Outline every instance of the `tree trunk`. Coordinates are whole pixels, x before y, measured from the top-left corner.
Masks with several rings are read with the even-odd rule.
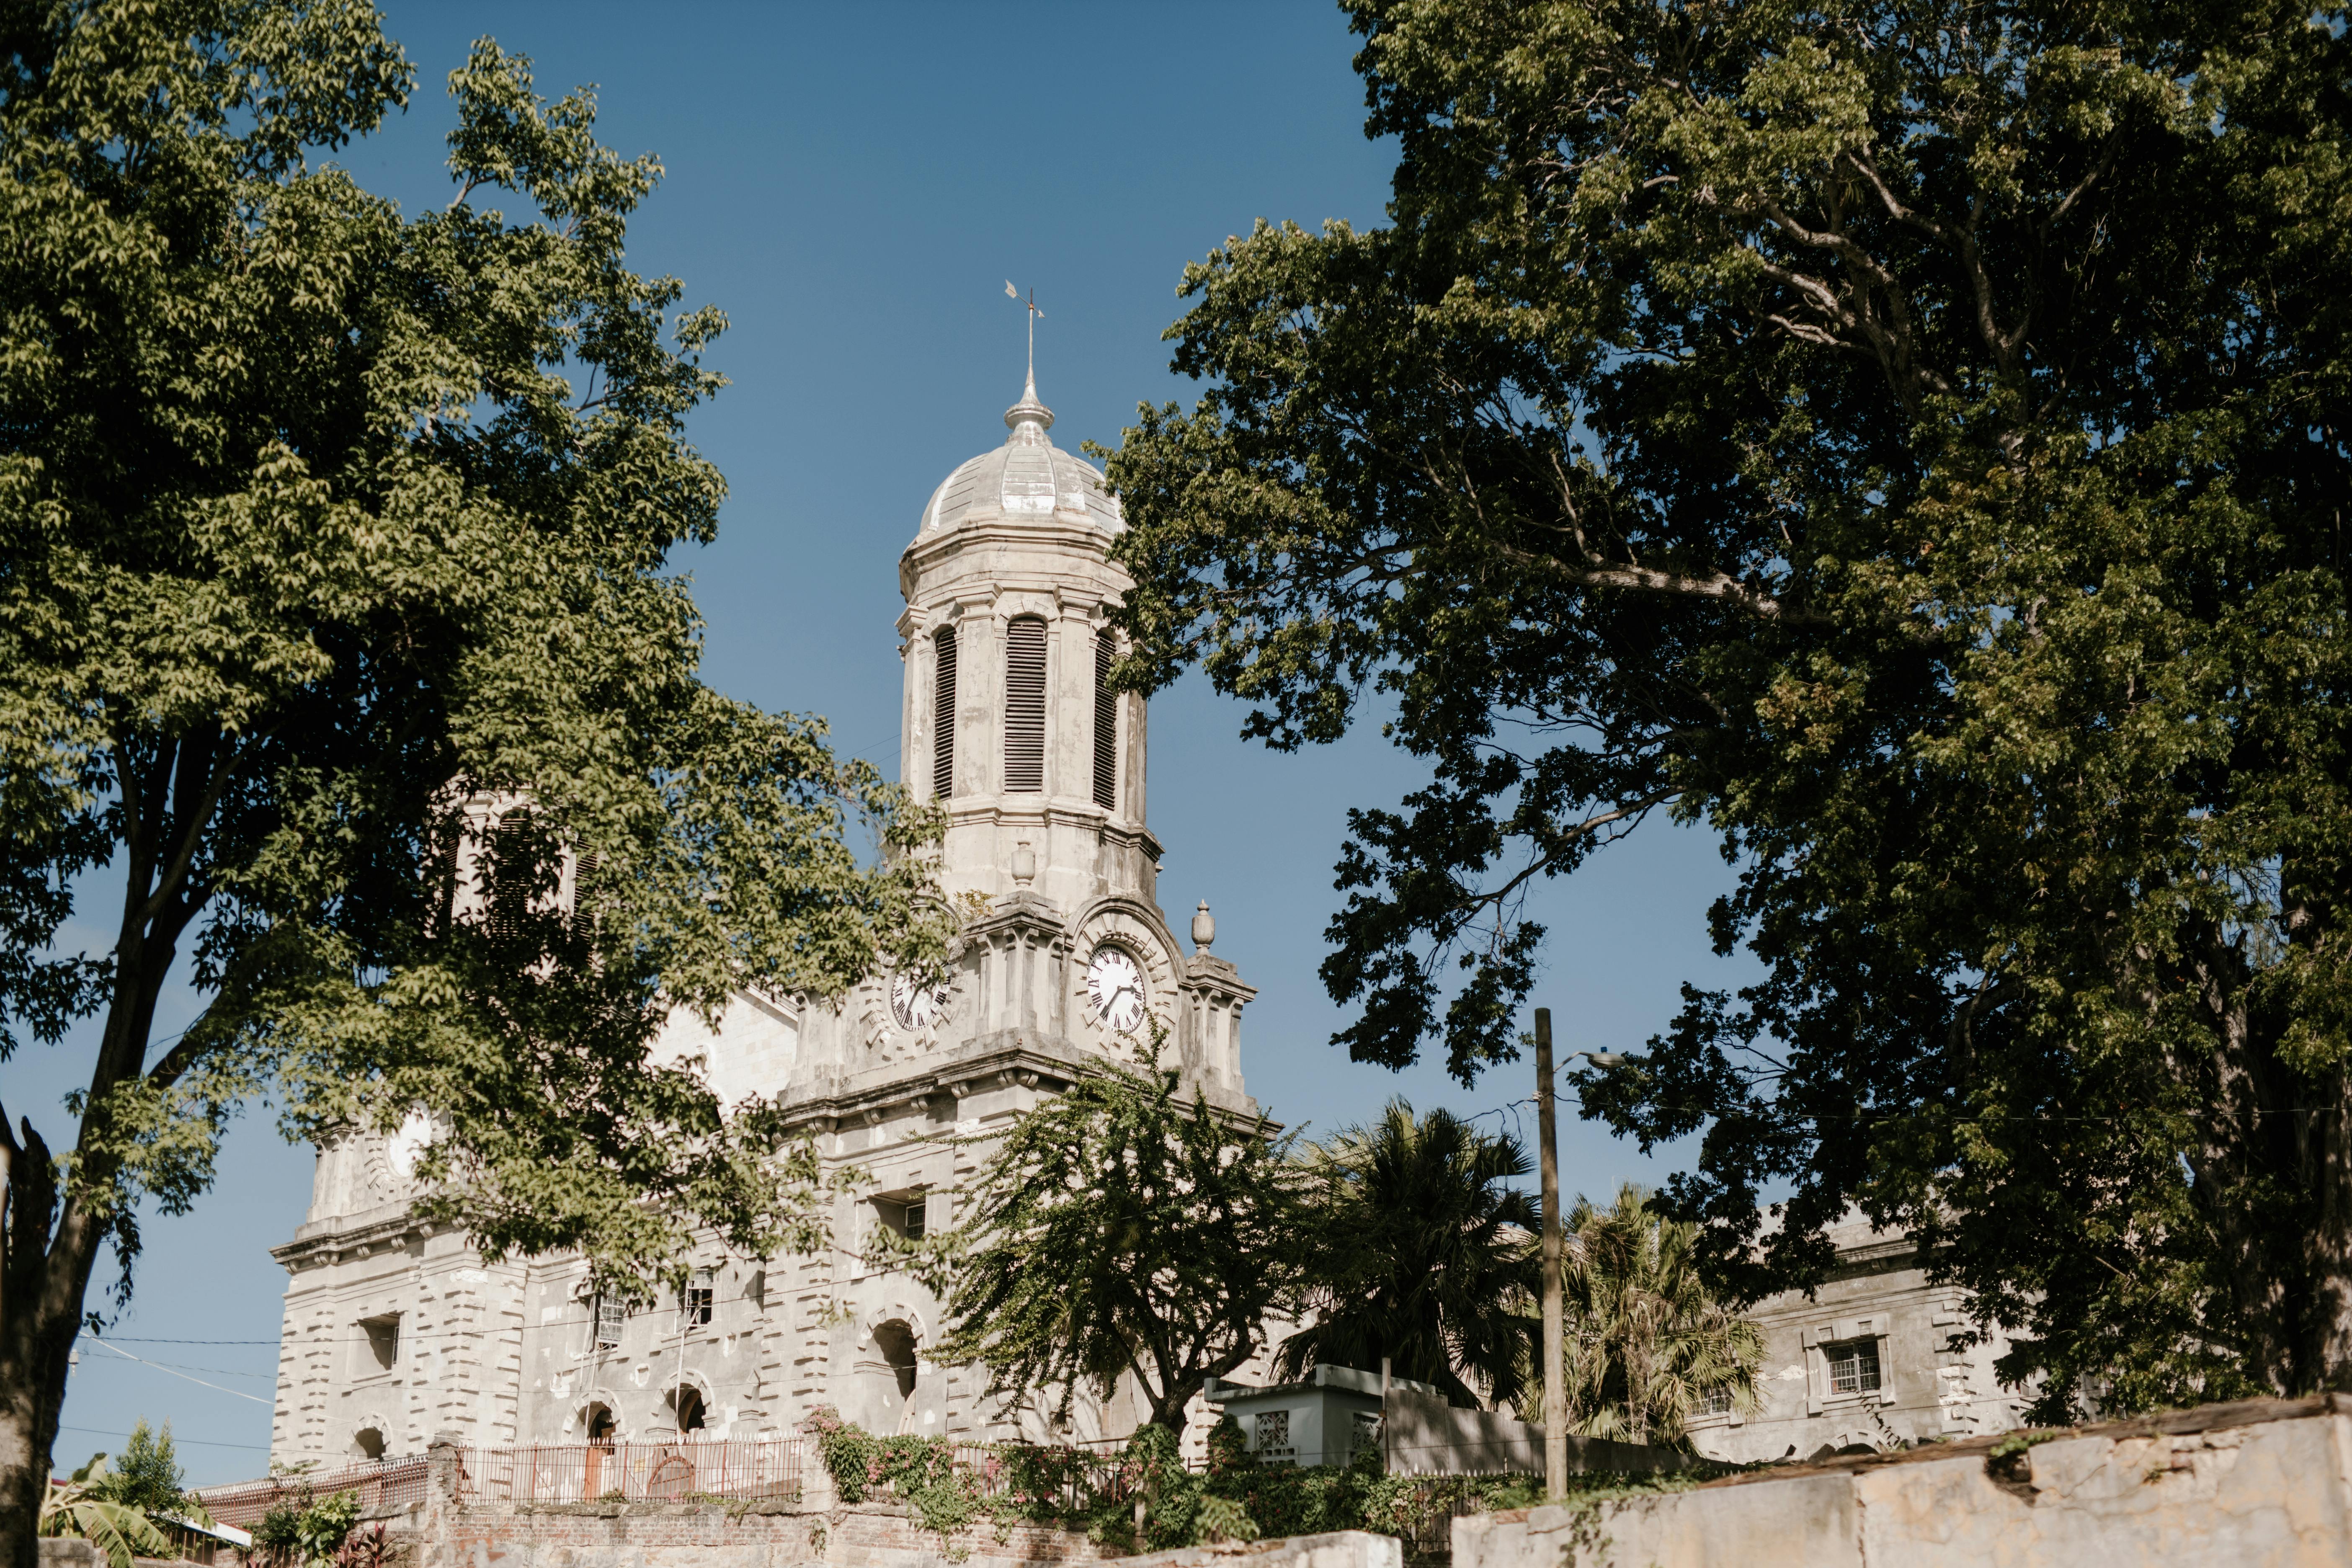
[[[116,1089],[142,1076],[161,982],[174,955],[173,938],[188,915],[184,905],[159,913],[147,906],[151,872],[134,853],[123,933],[115,950],[115,983],[77,1142],[74,1184],[59,1203],[56,1161],[28,1119],[20,1120],[21,1140],[10,1134],[0,1111],[0,1161],[5,1162],[5,1206],[0,1206],[0,1568],[37,1568],[37,1509],[48,1481],[72,1347],[81,1324],[88,1285],[101,1244],[110,1232],[108,1205],[136,1200],[118,1188],[119,1161],[109,1145],[108,1109]]]
[[[68,1203],[53,1246],[49,1222],[57,1194],[51,1152],[27,1120],[19,1142],[0,1121],[0,1162],[5,1162],[5,1253],[0,1253],[0,1568],[37,1568],[38,1509],[49,1479],[49,1460],[64,1395],[68,1363],[95,1246],[89,1242],[87,1209]]]
[[[2341,1071],[2326,1076],[2315,1075],[2331,1092],[2311,1095],[2314,1110],[2300,1118],[2301,1163],[2312,1184],[2311,1218],[2304,1241],[2303,1269],[2310,1296],[2306,1308],[2305,1360],[2315,1389],[2352,1392],[2352,1084]]]

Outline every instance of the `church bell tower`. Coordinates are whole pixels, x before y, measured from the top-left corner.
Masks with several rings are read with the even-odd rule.
[[[1182,952],[1155,900],[1160,847],[1146,821],[1147,707],[1140,696],[1111,692],[1107,679],[1118,647],[1108,618],[1132,583],[1108,551],[1124,523],[1098,470],[1052,444],[1053,413],[1038,399],[1034,375],[1008,411],[1004,443],[959,466],[934,491],[899,564],[904,681],[901,779],[949,814],[940,870],[945,890],[988,912],[968,922],[953,995],[895,997],[905,1023],[910,1007],[957,1015],[968,1044],[1013,1038],[1130,1059],[1157,1020],[1170,1041],[1165,1053],[1214,1097],[1242,1100],[1237,1016],[1255,993],[1208,950],[1214,925],[1195,921],[1196,953]]]

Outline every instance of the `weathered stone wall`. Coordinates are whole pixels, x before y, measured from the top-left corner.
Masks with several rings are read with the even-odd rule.
[[[2251,1401],[2072,1430],[2004,1457],[1996,1437],[1734,1477],[1689,1490],[1579,1508],[1548,1507],[1460,1519],[1453,1525],[1454,1568],[1592,1568],[1608,1563],[1679,1568],[1736,1563],[1747,1568],[2071,1568],[2109,1563],[2163,1563],[2172,1568],[2281,1568],[2352,1563],[2352,1398],[2334,1394],[2303,1401]]]
[[[1396,1537],[1354,1531],[1262,1541],[1243,1545],[1223,1545],[1175,1550],[1122,1560],[1122,1568],[1403,1568],[1402,1544]]]
[[[413,1538],[413,1568],[922,1568],[946,1561],[950,1543],[968,1568],[1030,1568],[1036,1564],[1093,1563],[1101,1555],[1085,1535],[1024,1524],[999,1530],[985,1523],[946,1542],[896,1506],[865,1506],[816,1512],[773,1501],[740,1505],[636,1502],[482,1504],[428,1512]]]
[[[1427,1397],[1391,1389],[1384,1404],[1382,1450],[1391,1474],[1490,1474],[1510,1471],[1539,1474],[1545,1466],[1545,1429],[1500,1413],[1454,1408],[1441,1397]],[[1703,1460],[1664,1447],[1571,1436],[1569,1439],[1569,1465],[1570,1471],[1644,1474],[1699,1468]]]

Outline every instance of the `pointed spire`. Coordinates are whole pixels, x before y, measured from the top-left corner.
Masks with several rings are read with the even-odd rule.
[[[1023,304],[1026,317],[1027,337],[1027,361],[1025,390],[1020,402],[1005,412],[1004,421],[1013,433],[1007,443],[1026,439],[1033,444],[1045,441],[1045,432],[1053,424],[1054,416],[1038,399],[1034,384],[1034,326],[1043,312],[1035,304],[1034,288],[1025,300],[1009,279],[1005,283],[1005,293]],[[1035,426],[1034,434],[1024,437],[1024,426]]]
[[[1006,411],[1003,416],[1005,425],[1018,436],[1024,426],[1035,426],[1039,439],[1054,422],[1054,414],[1039,399],[1035,389],[1033,368],[1028,377],[1021,400]]]

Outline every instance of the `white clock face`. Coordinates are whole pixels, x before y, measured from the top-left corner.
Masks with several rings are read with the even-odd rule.
[[[902,1028],[911,1030],[928,1029],[944,1016],[949,997],[948,989],[944,983],[923,984],[908,974],[901,974],[894,980],[891,990],[891,1005],[894,1016]]]
[[[1131,1034],[1142,1024],[1146,1009],[1144,979],[1135,959],[1123,948],[1107,943],[1096,949],[1086,971],[1089,997],[1097,1016],[1107,1027],[1119,1034]]]

